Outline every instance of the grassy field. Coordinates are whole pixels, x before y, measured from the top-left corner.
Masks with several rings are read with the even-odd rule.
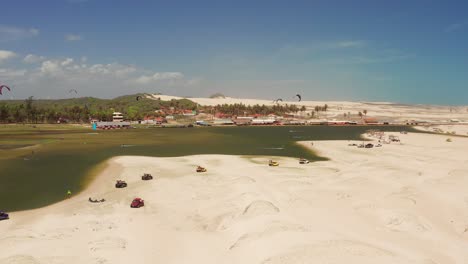
[[[216,127],[194,128],[141,128],[128,130],[96,131],[81,126],[63,125],[2,125],[0,131],[0,210],[21,210],[41,207],[64,199],[68,189],[75,193],[83,189],[95,175],[100,164],[111,157],[122,155],[136,155],[166,157],[200,154],[222,154],[303,157],[315,161],[324,159],[298,145],[295,141],[310,140],[319,140],[358,139],[369,127],[352,126],[344,127],[313,126],[303,127]],[[408,128],[386,126],[371,128],[389,131],[409,130]]]

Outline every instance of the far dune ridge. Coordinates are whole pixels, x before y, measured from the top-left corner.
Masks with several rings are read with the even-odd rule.
[[[289,104],[294,104],[300,107],[305,106],[307,110],[299,113],[306,117],[308,113],[314,110],[315,106],[319,106],[328,105],[328,110],[325,112],[319,112],[314,116],[320,119],[332,119],[341,120],[346,119],[345,115],[357,116],[359,112],[363,113],[363,118],[372,117],[380,119],[382,121],[396,121],[403,122],[409,120],[425,121],[448,122],[453,121],[468,122],[468,106],[451,106],[435,105],[413,104],[404,104],[388,102],[367,102],[335,101],[311,100],[307,95],[303,95],[302,101],[299,102],[295,96],[284,97],[282,102],[274,102],[278,98],[264,99],[253,99],[225,97],[208,98],[198,97],[188,97],[188,99],[202,105],[212,106],[225,104],[264,105],[272,106],[279,103],[280,105]],[[154,94],[148,94],[147,98],[156,100],[160,99],[162,100],[183,99],[184,97]]]
[[[300,165],[294,158],[279,158],[280,167],[267,167],[268,157],[247,157],[224,155],[201,155],[171,158],[127,156],[116,157],[109,161],[107,169],[82,193],[68,200],[45,208],[12,214],[12,220],[0,223],[0,263],[188,263],[332,263],[369,263],[393,264],[464,263],[468,258],[468,197],[466,193],[468,166],[468,138],[453,137],[451,142],[446,142],[446,135],[410,134],[400,135],[401,143],[384,144],[381,148],[365,149],[348,146],[349,141],[315,141],[312,148],[332,160]],[[144,198],[146,205],[138,210],[130,208],[130,201],[136,197]],[[124,189],[114,189],[116,179],[125,179],[130,185]],[[94,204],[87,201],[89,196],[107,199],[104,203]],[[151,181],[141,181],[142,173],[150,173],[156,178]],[[197,164],[208,168],[207,173],[195,173]],[[301,142],[306,147],[312,147],[311,142]]]

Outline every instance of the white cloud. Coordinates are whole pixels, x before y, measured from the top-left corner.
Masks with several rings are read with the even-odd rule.
[[[126,65],[118,63],[91,63],[82,57],[74,58],[51,58],[47,59],[41,56],[29,54],[22,61],[35,62],[31,64],[32,68],[24,69],[8,69],[0,68],[0,79],[7,81],[14,82],[16,86],[21,87],[17,92],[17,96],[25,98],[32,95],[42,97],[61,98],[69,96],[68,91],[75,88],[83,96],[94,96],[107,98],[125,94],[158,90],[161,91],[168,89],[172,92],[178,89],[184,90],[189,87],[199,87],[201,79],[194,78],[190,79],[185,78],[184,74],[180,72],[152,72],[138,67],[134,65]]]
[[[25,63],[30,64],[38,63],[44,61],[46,58],[44,56],[40,56],[32,54],[29,54],[25,56],[23,60]]]
[[[157,72],[152,75],[148,76],[149,75],[143,75],[139,77],[135,80],[137,83],[144,84],[148,84],[156,82],[165,81],[173,82],[184,78],[183,74],[179,72]]]
[[[79,41],[83,39],[81,35],[73,34],[69,34],[65,35],[65,40],[68,41]]]
[[[67,66],[73,63],[74,60],[71,58],[66,58],[65,60],[61,62],[62,67],[63,66]]]
[[[16,53],[15,53],[11,51],[4,50],[0,50],[0,63],[2,63],[2,62],[12,58],[16,56]]]
[[[10,26],[0,25],[0,41],[11,41],[16,40],[33,37],[39,35],[39,30],[34,28],[29,28],[29,29],[14,27]]]
[[[467,26],[468,26],[468,22],[464,21],[466,22],[455,23],[450,25],[445,28],[445,32],[452,32],[456,31],[461,30]]]
[[[336,58],[327,59],[323,61],[325,64],[346,65],[370,64],[392,63],[395,62],[409,59],[414,57],[414,55],[406,54],[393,54],[395,55],[390,55],[374,56],[376,57],[370,56],[350,56],[346,57]]]
[[[354,40],[351,40],[347,41],[341,41],[333,44],[334,47],[341,48],[360,48],[365,46],[368,44],[364,41],[360,40],[356,41]]]
[[[0,68],[0,78],[6,80],[10,80],[14,78],[23,76],[28,72],[25,70],[19,70],[4,68]]]

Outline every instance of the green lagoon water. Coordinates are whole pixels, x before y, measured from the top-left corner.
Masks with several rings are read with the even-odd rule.
[[[111,157],[122,155],[136,155],[162,157],[169,157],[199,154],[220,154],[303,157],[316,161],[325,159],[298,145],[295,141],[312,140],[358,140],[367,129],[379,129],[387,131],[412,130],[407,127],[386,126],[382,127],[349,126],[343,127],[321,126],[308,126],[248,127],[163,128],[141,128],[129,130],[95,131],[88,129],[68,127],[40,126],[36,127],[15,125],[0,127],[0,210],[12,211],[37,208],[57,202],[65,198],[66,189],[76,193],[83,189],[94,175],[97,167]]]

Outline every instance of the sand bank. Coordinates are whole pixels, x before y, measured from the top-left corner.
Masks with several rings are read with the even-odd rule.
[[[441,125],[421,126],[416,126],[415,128],[422,131],[439,133],[444,134],[448,134],[460,136],[468,136],[468,124],[453,124],[449,125]]]
[[[385,145],[381,148],[363,149],[348,146],[348,141],[314,141],[313,149],[332,160],[301,165],[293,158],[279,158],[280,167],[267,167],[268,157],[247,157],[216,155],[203,155],[174,158],[158,158],[125,156],[112,159],[108,167],[88,189],[74,198],[45,208],[12,214],[12,220],[0,222],[0,263],[214,263],[311,263],[402,264],[465,263],[468,258],[468,154],[468,138],[453,138],[453,142],[446,142],[443,135],[409,134],[399,136],[403,143]],[[146,207],[131,210],[129,204],[134,197],[142,197],[146,202]],[[130,185],[124,189],[115,189],[113,185],[116,179],[125,179]],[[89,196],[107,199],[105,203],[93,204],[86,201]],[[151,181],[141,181],[140,176],[144,173],[150,173],[157,178]],[[195,173],[195,165],[205,166],[209,172],[201,174]],[[303,142],[304,146],[311,147],[310,142]]]

